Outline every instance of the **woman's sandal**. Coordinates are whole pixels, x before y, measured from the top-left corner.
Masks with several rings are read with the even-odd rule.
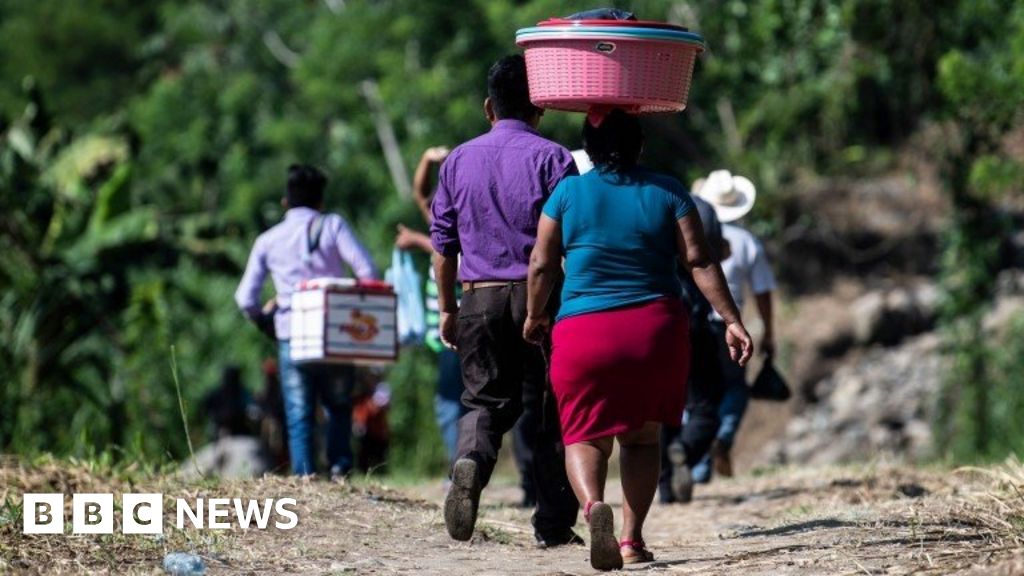
[[[654,562],[654,555],[646,547],[645,543],[641,540],[636,541],[624,540],[619,543],[621,557],[624,564],[630,564]],[[628,552],[621,552],[622,549],[628,549]]]
[[[611,507],[604,502],[587,502],[584,511],[584,515],[588,523],[591,537],[590,550],[590,561],[593,568],[599,570],[615,570],[623,567],[623,558],[614,531],[614,516]]]

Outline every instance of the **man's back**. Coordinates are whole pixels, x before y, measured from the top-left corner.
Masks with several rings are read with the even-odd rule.
[[[431,232],[433,245],[442,255],[451,256],[461,252],[460,276],[463,281],[497,280],[522,280],[526,278],[529,256],[534,244],[541,208],[557,183],[566,176],[577,174],[570,151],[541,136],[524,121],[500,119],[488,133],[467,142],[453,150],[441,169],[438,188],[432,208],[434,217]]]
[[[296,285],[303,280],[320,277],[347,277],[349,267],[358,279],[375,279],[377,272],[367,251],[353,234],[344,220],[338,214],[322,214],[320,220],[320,235],[315,246],[310,246],[310,239],[316,235],[315,227],[317,216],[322,213],[309,207],[290,208],[281,222],[266,231],[257,238],[244,276],[236,293],[236,300],[240,308],[250,313],[259,307],[259,296],[265,276],[269,272],[274,284],[278,309],[275,319],[276,332],[279,339],[287,339],[290,326],[290,297]]]
[[[741,310],[745,299],[744,286],[748,284],[755,295],[775,289],[775,280],[767,260],[765,251],[759,240],[749,231],[735,224],[726,224],[722,226],[722,236],[729,244],[730,256],[722,262],[723,271],[734,299]]]

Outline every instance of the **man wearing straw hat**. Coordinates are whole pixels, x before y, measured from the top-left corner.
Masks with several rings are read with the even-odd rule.
[[[515,55],[501,58],[489,71],[484,110],[492,130],[455,148],[442,165],[432,209],[431,240],[434,250],[442,342],[459,352],[465,389],[462,400],[468,412],[459,419],[458,447],[444,508],[445,525],[452,539],[470,540],[475,526],[481,489],[486,486],[494,469],[503,435],[514,426],[526,406],[540,414],[542,425],[527,436],[533,450],[537,509],[532,520],[539,547],[584,543],[572,530],[579,508],[566,475],[554,402],[546,402],[546,363],[541,349],[525,342],[521,336],[526,318],[527,271],[542,207],[559,181],[577,173],[571,152],[536,132],[543,111],[531,104],[524,57]],[[460,304],[455,301],[456,274],[464,289]]]
[[[733,297],[739,308],[743,308],[745,287],[749,288],[754,297],[764,328],[761,346],[762,353],[770,358],[774,353],[775,347],[773,327],[772,293],[777,285],[762,244],[753,234],[735,223],[753,208],[757,191],[750,180],[725,170],[717,170],[692,184],[694,194],[710,203],[722,225],[723,255],[721,265]],[[730,361],[724,338],[724,326],[721,318],[714,314],[711,321],[712,330],[718,335],[720,360],[725,389],[719,409],[720,425],[710,453],[692,470],[694,482],[709,482],[712,469],[723,476],[732,476],[731,449],[747,406],[749,396],[744,368]]]

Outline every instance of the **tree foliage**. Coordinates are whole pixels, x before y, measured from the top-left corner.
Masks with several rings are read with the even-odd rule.
[[[937,78],[946,104],[946,116],[956,121],[948,153],[948,182],[955,210],[943,261],[943,279],[948,293],[943,317],[954,362],[942,400],[944,431],[941,448],[957,459],[980,459],[1002,455],[1008,449],[1020,449],[1019,436],[1004,435],[1006,429],[1017,430],[1024,393],[1016,380],[1019,367],[1003,352],[1007,347],[988,338],[981,319],[991,305],[995,289],[993,280],[1000,269],[1002,253],[1012,225],[1004,206],[1021,197],[1024,180],[1024,157],[1008,145],[1009,134],[1023,130],[1024,118],[1024,5],[1000,6],[994,2],[979,2],[966,12],[971,21],[988,15],[991,36],[975,37],[974,43],[949,50],[939,61]],[[1018,328],[1009,333],[1008,347],[1019,355],[1021,333]]]
[[[242,363],[252,386],[260,357],[273,351],[239,316],[230,297],[254,236],[278,220],[285,167],[295,161],[315,162],[329,173],[328,208],[344,213],[384,263],[397,222],[419,223],[415,207],[401,197],[383,152],[368,86],[378,92],[408,171],[426,146],[458,143],[487,129],[481,109],[486,69],[500,55],[515,51],[514,31],[544,18],[592,7],[591,3],[564,0],[473,0],[459,4],[408,0],[322,0],[112,1],[0,0],[0,238],[0,338],[0,450],[68,452],[119,447],[149,458],[183,455],[167,352],[175,344],[187,401],[193,406],[226,362]],[[1009,0],[887,2],[880,0],[640,0],[618,3],[645,18],[674,21],[703,33],[710,48],[698,64],[688,112],[648,120],[648,162],[687,181],[722,165],[751,176],[759,184],[758,216],[768,229],[780,219],[776,208],[802,173],[855,174],[872,170],[926,122],[946,122],[964,143],[949,149],[950,163],[964,168],[950,194],[987,214],[1021,186],[1020,157],[1006,150],[1004,135],[1021,129],[1024,47],[1021,6]],[[428,355],[413,351],[392,373],[399,466],[436,469],[442,452],[429,424],[433,369]],[[989,266],[983,228],[965,221],[949,239],[947,277],[955,297],[950,319],[968,316],[984,302]],[[579,116],[548,112],[541,130],[575,149],[579,144]]]

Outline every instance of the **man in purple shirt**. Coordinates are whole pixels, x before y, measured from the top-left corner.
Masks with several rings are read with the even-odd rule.
[[[481,491],[491,477],[502,437],[525,411],[534,425],[523,436],[533,450],[537,507],[533,520],[537,542],[541,547],[584,543],[572,530],[579,509],[566,476],[553,399],[545,404],[546,366],[542,350],[525,342],[521,334],[526,315],[526,276],[542,206],[560,179],[577,173],[570,151],[540,136],[536,130],[542,111],[530,103],[524,58],[517,54],[500,59],[490,70],[484,110],[493,129],[453,150],[440,169],[438,188],[432,206],[431,242],[436,252],[434,261],[439,293],[441,341],[460,352],[465,391],[461,399],[469,412],[460,418],[458,447],[444,513],[448,532],[456,540],[470,540],[474,528]],[[460,308],[455,299],[456,272],[464,287]]]
[[[318,396],[327,413],[327,453],[331,477],[347,475],[353,464],[351,444],[351,393],[353,369],[347,366],[309,365],[298,366],[291,361],[289,341],[291,295],[298,282],[311,278],[348,276],[346,268],[350,268],[358,279],[375,279],[379,275],[367,251],[340,215],[322,213],[326,177],[315,167],[295,165],[289,167],[286,197],[281,202],[287,210],[282,222],[257,237],[235,297],[238,306],[250,319],[266,327],[273,326],[279,349],[279,368],[286,418],[292,474],[309,475],[315,472],[313,441],[315,400]],[[273,281],[276,297],[265,309],[260,307],[260,296],[268,272]]]

